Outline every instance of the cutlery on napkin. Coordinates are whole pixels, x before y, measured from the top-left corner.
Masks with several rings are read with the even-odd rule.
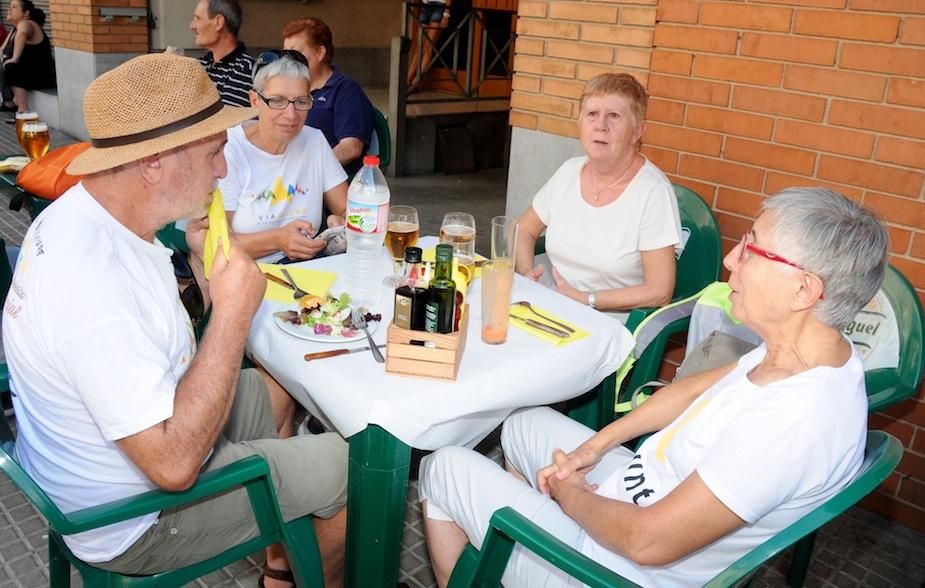
[[[291,304],[294,300],[292,287],[282,278],[282,268],[288,269],[298,283],[310,293],[323,298],[330,290],[337,278],[337,273],[302,268],[291,265],[283,266],[275,264],[258,263],[259,269],[268,276],[267,287],[264,298],[272,301]]]
[[[587,337],[591,333],[564,320],[550,312],[540,308],[535,308],[550,320],[545,321],[534,314],[530,309],[515,304],[510,308],[509,317],[509,324],[552,344],[558,346],[570,343]],[[574,333],[569,333],[560,327],[565,324],[570,328],[574,329]]]

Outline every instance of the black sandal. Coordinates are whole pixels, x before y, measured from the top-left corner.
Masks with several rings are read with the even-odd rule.
[[[265,563],[263,566],[263,572],[258,580],[258,588],[265,588],[264,578],[267,577],[274,580],[291,583],[295,587],[295,580],[291,570],[279,570],[271,568]]]

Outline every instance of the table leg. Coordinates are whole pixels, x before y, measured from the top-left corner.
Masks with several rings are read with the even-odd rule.
[[[367,429],[349,438],[349,468],[345,584],[349,588],[394,587],[397,581],[411,448],[377,425],[369,425]]]

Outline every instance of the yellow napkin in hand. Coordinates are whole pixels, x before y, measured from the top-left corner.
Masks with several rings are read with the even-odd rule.
[[[214,258],[219,249],[219,238],[221,242],[221,248],[226,259],[230,259],[230,242],[228,232],[227,216],[224,208],[222,195],[219,189],[215,188],[212,193],[212,200],[208,210],[209,227],[206,231],[203,256],[204,272],[206,279],[210,278]]]
[[[281,270],[285,267],[298,285],[309,293],[323,298],[327,294],[337,278],[337,274],[331,272],[319,271],[301,268],[290,265],[284,266],[275,264],[257,263],[261,271],[278,277],[285,280]],[[294,303],[293,290],[267,279],[267,287],[264,298],[272,301],[284,303]]]
[[[589,332],[579,328],[543,309],[534,307],[539,313],[572,328],[575,332],[566,337],[560,337],[530,325],[520,319],[529,319],[549,326],[564,332],[562,327],[542,318],[524,306],[511,305],[509,315],[509,324],[557,346],[559,346],[579,340],[589,336]]]

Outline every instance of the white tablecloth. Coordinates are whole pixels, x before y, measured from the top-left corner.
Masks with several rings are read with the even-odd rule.
[[[434,449],[447,445],[475,445],[517,408],[555,403],[582,394],[616,370],[634,347],[632,337],[621,323],[529,280],[516,275],[511,301],[524,300],[592,333],[590,337],[558,347],[511,326],[506,344],[488,345],[481,342],[480,278],[473,281],[467,295],[470,311],[466,348],[455,383],[385,374],[384,364],[375,363],[369,351],[308,362],[303,360],[305,353],[366,345],[366,339],[347,344],[315,343],[284,333],[275,323],[274,312],[296,306],[264,301],[255,318],[248,341],[248,352],[262,365],[301,403],[347,437],[364,430],[368,424],[377,424],[407,444],[422,449]],[[382,322],[373,336],[377,343],[385,343],[387,326],[393,315],[393,291],[383,287],[382,297],[370,311],[382,314]],[[338,272],[343,269],[345,254],[299,264],[303,267]],[[435,237],[420,239],[419,246],[433,246]],[[383,252],[383,276],[392,264]],[[331,292],[338,294],[344,289],[340,277]]]

